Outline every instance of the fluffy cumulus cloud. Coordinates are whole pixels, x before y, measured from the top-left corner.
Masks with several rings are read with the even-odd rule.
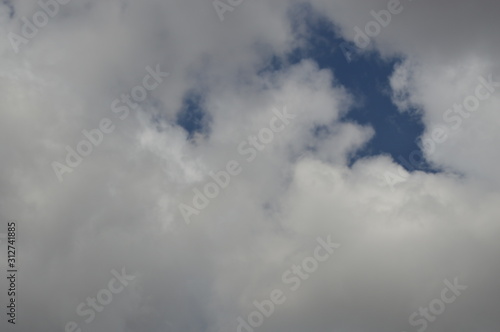
[[[344,120],[356,104],[355,93],[341,85],[332,70],[324,69],[310,59],[264,71],[273,55],[281,57],[305,41],[294,33],[294,18],[302,4],[295,1],[129,1],[123,0],[47,1],[35,2],[3,1],[0,5],[2,38],[0,48],[0,158],[0,233],[7,233],[7,221],[17,220],[16,326],[8,322],[7,244],[1,241],[2,330],[168,332],[267,331],[460,331],[489,332],[498,330],[500,224],[500,178],[497,171],[500,116],[500,79],[497,4],[491,1],[310,1],[311,8],[331,21],[346,39],[358,43],[360,56],[374,51],[384,58],[401,57],[389,80],[393,102],[401,112],[418,112],[426,128],[420,140],[424,158],[441,171],[437,173],[408,172],[386,155],[352,160],[353,156],[377,134],[371,127]],[[177,120],[193,91],[200,98],[186,111],[202,113],[195,130],[185,130]]]

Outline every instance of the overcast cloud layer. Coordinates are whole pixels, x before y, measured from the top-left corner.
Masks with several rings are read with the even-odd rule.
[[[1,309],[1,331],[72,331],[71,321],[85,332],[231,332],[256,309],[253,302],[268,300],[273,290],[280,289],[286,299],[253,331],[296,332],[387,332],[418,331],[495,332],[500,326],[500,260],[500,180],[499,171],[500,83],[499,3],[492,1],[403,1],[401,9],[358,56],[376,51],[383,58],[402,58],[389,79],[392,99],[401,112],[419,112],[424,124],[425,158],[442,173],[407,172],[387,155],[361,159],[349,166],[350,157],[376,134],[371,127],[340,121],[357,102],[350,91],[337,82],[334,71],[321,69],[310,59],[272,71],[260,72],[272,55],[282,56],[308,39],[293,33],[292,24],[300,14],[301,3],[289,0],[247,0],[223,13],[222,22],[211,1],[188,0],[170,1],[85,0],[59,5],[58,13],[27,42],[13,44],[11,32],[23,37],[23,16],[31,20],[41,7],[34,1],[5,1],[0,5],[2,38],[0,42],[0,232],[6,232],[7,220],[18,221],[18,318],[14,327]],[[355,41],[355,26],[362,28],[374,18],[370,12],[389,8],[386,0],[310,0],[313,10],[332,21],[345,39]],[[67,164],[67,145],[74,150],[85,137],[82,131],[97,129],[105,118],[113,128],[80,164],[58,176],[53,163]],[[96,297],[122,269],[134,277],[90,323],[76,309],[90,297]],[[226,171],[231,160],[239,164],[239,174],[197,213],[188,212],[179,206],[195,208],[192,197],[211,180],[210,172]],[[286,280],[287,271],[315,253],[319,238],[341,245],[299,284]],[[204,116],[198,132],[191,135],[175,122],[186,95],[194,91],[201,97]],[[443,289],[457,281],[464,289],[447,291],[456,298],[432,319],[410,325],[411,315],[442,298]],[[155,86],[136,110],[116,99],[144,83]],[[249,138],[272,124],[281,125],[261,151],[250,152]],[[0,254],[2,307],[7,307],[6,247],[3,243]],[[479,92],[478,105],[465,106]],[[324,135],[314,135],[318,126],[326,128]]]

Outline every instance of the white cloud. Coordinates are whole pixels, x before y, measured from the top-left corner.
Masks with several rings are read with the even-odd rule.
[[[93,331],[236,331],[237,317],[247,314],[254,300],[263,300],[281,283],[281,273],[308,255],[316,238],[329,235],[343,247],[267,320],[260,329],[279,331],[411,331],[407,317],[439,296],[445,280],[457,277],[469,287],[431,326],[436,331],[494,331],[498,326],[498,277],[500,268],[496,254],[499,250],[497,148],[499,95],[493,94],[427,158],[448,171],[439,174],[411,173],[392,189],[382,185],[384,171],[398,173],[398,165],[384,155],[358,161],[349,169],[347,158],[375,134],[371,128],[339,121],[355,102],[349,91],[336,83],[332,73],[307,60],[273,73],[257,75],[256,70],[271,53],[282,54],[295,44],[287,18],[290,1],[245,1],[221,23],[210,1],[184,1],[174,4],[162,1],[72,1],[16,56],[7,40],[2,40],[0,70],[0,156],[0,219],[19,221],[19,330],[61,330],[68,321],[82,321],[75,311],[79,303],[96,294],[109,280],[109,270],[125,268],[137,278],[87,327]],[[487,1],[454,3],[413,1],[376,37],[374,46],[384,55],[403,55],[406,59],[390,79],[396,102],[403,112],[416,105],[421,110],[428,138],[435,126],[443,125],[443,112],[475,91],[479,75],[498,77],[495,4]],[[186,226],[176,206],[190,199],[193,187],[204,183],[210,170],[222,169],[228,160],[239,158],[236,145],[268,124],[273,108],[285,106],[297,116],[293,126],[282,132],[191,225]],[[144,111],[132,114],[61,184],[54,175],[50,163],[64,154],[64,146],[78,143],[83,129],[95,128],[103,117],[111,117],[110,102],[143,81],[145,67],[158,64],[172,75],[140,105]],[[370,11],[387,8],[386,1],[312,1],[315,8],[332,19],[349,38],[353,27],[370,21]],[[210,116],[210,134],[187,141],[187,133],[174,122],[186,93],[194,89],[203,93],[203,108]],[[4,31],[21,29],[17,18],[32,15],[38,8],[35,3],[15,2],[15,19],[1,24]]]

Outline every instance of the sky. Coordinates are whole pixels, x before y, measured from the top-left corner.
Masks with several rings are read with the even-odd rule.
[[[0,331],[127,332],[414,332],[497,332],[499,327],[500,177],[498,172],[500,132],[499,4],[495,1],[435,0],[214,0],[78,0],[4,1],[0,2],[0,276]]]

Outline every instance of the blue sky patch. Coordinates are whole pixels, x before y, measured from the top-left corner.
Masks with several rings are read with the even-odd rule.
[[[357,103],[346,115],[342,120],[348,122],[352,122],[373,127],[375,131],[375,135],[368,144],[351,157],[350,164],[361,158],[384,154],[388,154],[408,171],[417,170],[436,172],[422,157],[422,152],[418,144],[419,137],[423,134],[424,126],[417,110],[401,113],[393,103],[390,96],[391,91],[389,83],[389,79],[396,65],[403,60],[398,58],[388,59],[382,59],[378,53],[349,54],[349,60],[340,46],[350,45],[349,50],[355,49],[354,45],[339,37],[335,27],[331,22],[311,10],[309,6],[301,6],[294,9],[290,16],[296,34],[307,40],[305,47],[297,48],[288,54],[284,60],[276,56],[271,58],[261,72],[280,70],[287,66],[296,64],[305,59],[314,60],[320,69],[328,69],[334,73],[335,83],[343,85],[355,98]]]

